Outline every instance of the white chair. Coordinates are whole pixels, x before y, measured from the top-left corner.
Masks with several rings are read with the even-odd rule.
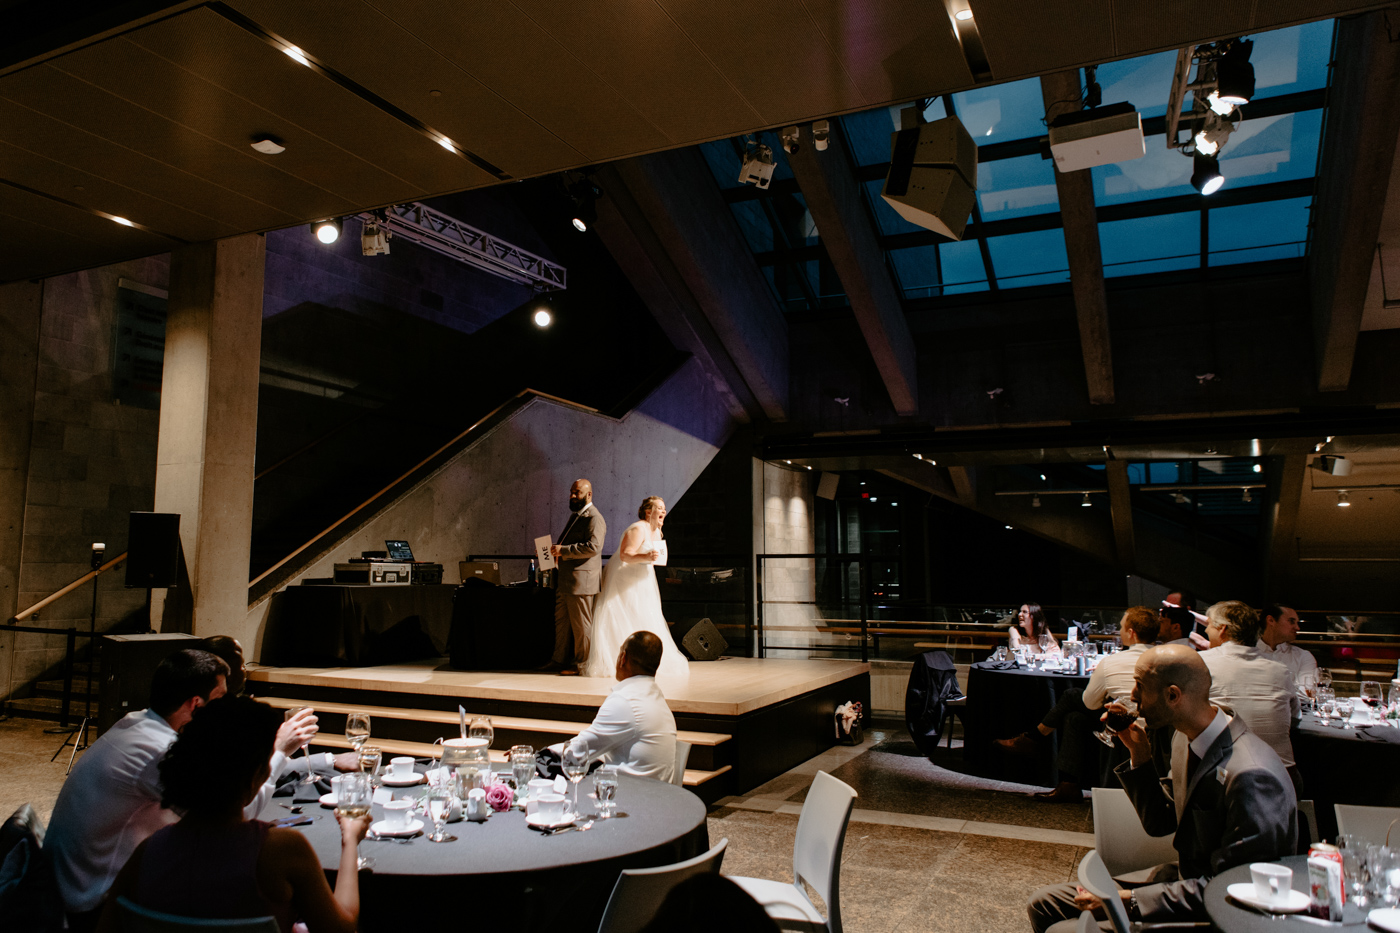
[[[804,802],[799,819],[794,846],[793,865],[794,878],[792,883],[747,877],[729,876],[765,908],[766,912],[784,929],[841,931],[839,895],[839,877],[844,838],[856,794],[852,787],[824,772],[818,772]],[[803,882],[811,886],[826,905],[827,919],[823,919],[801,886]]]
[[[231,919],[212,919],[177,916],[140,907],[122,895],[117,898],[118,912],[118,928],[124,933],[211,933],[279,933],[279,925],[274,917]]]
[[[1318,833],[1315,809],[1315,803],[1312,799],[1297,800],[1297,808],[1300,837],[1305,828],[1309,844],[1321,841]]]
[[[1333,804],[1340,834],[1361,836],[1368,844],[1379,845],[1390,845],[1387,839],[1400,840],[1400,832],[1393,831],[1400,818],[1400,808],[1341,804]]]
[[[1079,883],[1086,890],[1103,901],[1107,913],[1116,933],[1135,933],[1122,900],[1118,892],[1118,885],[1096,850],[1091,850],[1082,860],[1078,869]],[[1081,913],[1081,930],[1084,917]]]
[[[1176,861],[1178,857],[1173,845],[1174,836],[1150,837],[1143,828],[1136,810],[1126,792],[1120,788],[1095,787],[1092,794],[1092,810],[1096,852],[1111,876],[1116,877],[1158,865]]]
[[[1076,933],[1099,933],[1099,926],[1091,911],[1082,911],[1080,917]]]
[[[614,887],[597,933],[637,933],[650,922],[671,890],[683,881],[697,874],[719,872],[727,842],[727,837],[702,855],[676,864],[646,869],[627,869],[622,871]]]
[[[676,762],[673,775],[672,783],[677,786],[684,786],[684,775],[692,743],[676,740]]]

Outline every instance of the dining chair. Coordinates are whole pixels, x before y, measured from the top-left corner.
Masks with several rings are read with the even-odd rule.
[[[1202,921],[1175,921],[1159,923],[1135,923],[1130,920],[1126,907],[1119,893],[1119,886],[1111,874],[1096,850],[1091,850],[1081,861],[1078,868],[1079,883],[1087,891],[1100,899],[1104,904],[1106,913],[1116,933],[1145,933],[1152,930],[1165,930],[1184,931],[1211,929],[1211,923]],[[1084,933],[1084,914],[1081,913],[1079,931]]]
[[[684,775],[692,743],[676,740],[676,761],[672,781],[675,786],[684,786]]]
[[[784,929],[825,930],[829,933],[841,933],[839,878],[844,838],[856,795],[853,788],[825,772],[818,771],[805,800],[799,818],[794,845],[792,882],[733,876],[728,876],[764,907],[766,912]],[[814,890],[827,907],[827,916],[825,920],[802,888],[804,882]]]
[[[677,863],[653,868],[623,870],[614,887],[598,929],[598,933],[637,933],[650,922],[671,890],[683,881],[695,875],[705,873],[719,873],[728,841],[726,837],[708,851],[691,859]]]
[[[1083,911],[1080,916],[1077,929],[1077,933],[1099,933],[1100,928],[1091,911]]]
[[[124,933],[212,933],[279,933],[279,926],[275,917],[223,919],[197,918],[173,915],[148,909],[137,905],[124,896],[119,896],[117,900],[118,910],[118,928]]]
[[[956,717],[963,725],[965,733],[966,727],[966,716],[967,697],[964,695],[945,701],[944,712],[939,728],[940,739],[946,736],[946,745],[951,750],[952,734],[952,720]]]
[[[1178,856],[1174,848],[1174,835],[1155,837],[1148,835],[1143,828],[1136,810],[1126,792],[1120,788],[1095,787],[1092,793],[1092,814],[1096,851],[1111,876],[1116,877],[1178,860]]]
[[[1357,805],[1337,803],[1334,807],[1339,834],[1362,836],[1368,844],[1379,845],[1391,845],[1390,840],[1400,841],[1400,832],[1395,831],[1400,820],[1400,808]]]
[[[1306,854],[1312,844],[1321,841],[1318,832],[1314,801],[1309,799],[1297,800],[1297,810],[1299,826],[1299,854]],[[1304,837],[1305,833],[1307,845],[1304,845]]]

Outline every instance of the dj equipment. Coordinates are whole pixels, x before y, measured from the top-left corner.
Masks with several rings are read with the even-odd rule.
[[[499,563],[495,561],[459,561],[460,578],[462,582],[475,578],[484,580],[500,586],[501,581]]]
[[[144,709],[149,703],[151,679],[156,668],[165,657],[184,648],[204,649],[204,640],[188,634],[172,633],[109,635],[100,640],[100,675],[97,732],[102,734],[128,713]]]

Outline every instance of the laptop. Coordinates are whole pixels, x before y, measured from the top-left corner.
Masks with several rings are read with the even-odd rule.
[[[414,562],[413,553],[408,541],[404,540],[385,540],[388,560],[398,562]]]

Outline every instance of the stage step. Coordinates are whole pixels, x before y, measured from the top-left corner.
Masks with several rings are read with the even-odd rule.
[[[381,749],[385,759],[396,755],[423,758],[436,758],[441,754],[442,746],[434,744],[390,739],[371,739],[370,744]],[[684,785],[688,787],[700,786],[732,769],[729,764],[712,771],[685,769]],[[344,750],[354,748],[345,736],[319,732],[310,745]],[[489,754],[493,763],[502,764],[507,762],[507,752],[492,749]]]
[[[308,705],[320,712],[344,715],[353,712],[364,712],[372,717],[436,723],[459,727],[460,721],[458,713],[446,711],[304,701],[280,697],[259,697],[261,701],[276,708],[285,709]],[[491,720],[495,731],[537,732],[565,736],[578,735],[589,723],[500,716],[492,716]],[[716,746],[731,740],[728,734],[680,730],[676,737],[693,745]],[[469,712],[467,718],[469,723],[476,716]]]

